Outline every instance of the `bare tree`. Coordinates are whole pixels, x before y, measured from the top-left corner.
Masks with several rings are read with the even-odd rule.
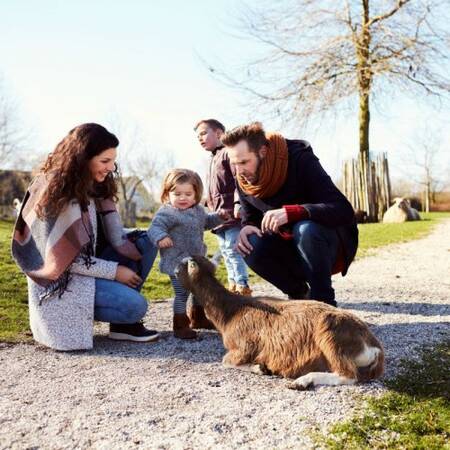
[[[430,206],[434,201],[435,195],[446,187],[446,176],[448,176],[448,164],[443,163],[445,158],[442,143],[442,138],[438,135],[431,133],[428,128],[416,132],[416,137],[413,143],[409,146],[410,154],[408,158],[403,159],[402,166],[410,169],[409,177],[421,186],[422,198],[422,209],[426,212],[430,212]],[[405,164],[405,160],[410,162]]]
[[[21,153],[24,149],[27,137],[23,130],[23,126],[20,126],[17,111],[17,106],[11,98],[5,91],[5,84],[0,75],[0,164],[3,168],[12,162],[20,159]]]
[[[369,131],[371,98],[381,94],[394,94],[399,90],[414,95],[420,93],[440,99],[450,91],[450,79],[445,68],[450,58],[449,46],[450,36],[448,25],[448,0],[347,0],[343,1],[325,0],[296,0],[291,1],[259,3],[256,8],[246,8],[237,27],[239,33],[260,43],[263,49],[253,60],[245,63],[240,72],[241,77],[232,77],[228,71],[209,67],[219,78],[252,94],[260,105],[281,116],[284,123],[291,121],[300,123],[315,115],[327,113],[340,107],[356,105],[355,97],[359,98],[359,147],[361,159],[366,169],[369,156]]]
[[[161,157],[141,147],[145,153],[133,156],[132,153],[127,153],[126,156],[120,158],[119,162],[120,210],[124,225],[128,227],[135,226],[136,218],[136,204],[135,199],[139,189],[143,187],[152,197],[157,190],[156,187],[161,181],[161,177],[170,166],[172,160],[170,156],[165,157]]]
[[[126,123],[116,115],[111,121],[111,130],[116,133],[120,141],[118,164],[119,202],[119,208],[123,223],[127,227],[133,227],[136,223],[136,196],[140,189],[145,189],[152,197],[156,191],[156,186],[161,182],[161,178],[169,167],[173,164],[172,154],[167,152],[164,154],[158,153],[149,146],[141,130],[137,124]]]

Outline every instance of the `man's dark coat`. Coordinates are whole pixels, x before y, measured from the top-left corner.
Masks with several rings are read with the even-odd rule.
[[[336,229],[340,241],[345,263],[342,273],[344,276],[356,253],[358,244],[358,231],[354,215],[354,211],[350,203],[334,184],[319,162],[319,159],[315,156],[309,143],[301,140],[286,140],[289,154],[288,171],[285,182],[276,194],[269,198],[259,199],[253,196],[245,194],[238,186],[238,190],[242,209],[241,213],[243,226],[250,224],[260,227],[264,212],[269,210],[281,208],[285,205],[301,205],[308,211],[311,220],[327,227]]]

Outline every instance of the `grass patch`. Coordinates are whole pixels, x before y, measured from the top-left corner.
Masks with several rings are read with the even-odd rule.
[[[28,328],[27,289],[26,279],[12,260],[10,253],[10,244],[13,222],[0,221],[0,341],[19,341],[27,338]],[[441,217],[450,217],[450,213],[432,213],[423,216],[426,220],[401,224],[368,224],[360,225],[360,249],[357,257],[363,257],[370,249],[396,242],[402,242],[421,237],[428,233]],[[161,274],[158,268],[159,256],[143,288],[143,294],[151,301],[172,297],[172,292],[169,278],[166,274]],[[208,249],[208,255],[212,256],[218,249],[216,237],[208,231],[204,236]],[[226,282],[226,270],[222,261],[218,269],[218,277],[222,282]],[[250,285],[262,280],[250,271]],[[138,227],[147,228],[148,224],[144,222],[139,222]]]
[[[26,339],[27,334],[29,331],[28,327],[27,284],[25,276],[19,270],[12,259],[10,253],[10,240],[12,231],[13,223],[6,221],[0,221],[0,292],[0,341],[13,341]]]
[[[367,406],[358,416],[344,423],[335,425],[327,436],[319,438],[317,442],[329,449],[337,450],[346,449],[421,449],[426,450],[450,448],[450,378],[448,369],[450,365],[450,340],[431,348],[421,350],[418,361],[402,361],[399,375],[385,383],[392,390],[380,397],[368,400]]]
[[[446,218],[450,218],[450,212],[435,212],[431,213],[420,213],[423,220],[419,221],[408,222],[397,224],[384,224],[380,223],[366,224],[362,224],[358,225],[359,231],[359,245],[357,254],[357,258],[363,257],[370,253],[375,249],[389,244],[406,242],[426,236],[436,224],[439,219]]]

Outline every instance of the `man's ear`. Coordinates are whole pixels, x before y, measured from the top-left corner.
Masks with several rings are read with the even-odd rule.
[[[261,159],[265,158],[267,155],[268,149],[267,145],[264,144],[259,150],[259,152],[258,152]]]

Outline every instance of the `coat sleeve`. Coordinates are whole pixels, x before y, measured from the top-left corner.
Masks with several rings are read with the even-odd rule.
[[[79,256],[72,264],[70,268],[70,272],[80,275],[106,279],[113,280],[115,279],[118,263],[113,261],[110,261],[95,257],[91,257],[90,259],[92,263],[88,267],[84,264],[82,256]]]
[[[212,229],[218,226],[223,223],[224,223],[224,220],[216,213],[205,213],[206,217],[205,218],[205,229],[208,230]]]
[[[158,242],[162,239],[166,237],[170,236],[170,230],[174,224],[174,219],[166,212],[160,210],[156,214],[148,230],[148,235],[153,245],[157,246]]]
[[[219,197],[219,201],[217,203],[217,209],[223,209],[232,214],[234,209],[235,191],[235,180],[233,176],[233,173],[226,151],[222,157],[219,168],[218,168],[215,179],[215,186],[213,186],[213,191],[215,196]]]
[[[354,211],[352,206],[345,196],[339,191],[321,165],[317,157],[312,153],[306,153],[298,162],[298,168],[299,180],[304,184],[307,197],[310,201],[301,205],[309,212],[311,220],[326,226],[332,227],[336,227],[352,223],[354,219]]]

